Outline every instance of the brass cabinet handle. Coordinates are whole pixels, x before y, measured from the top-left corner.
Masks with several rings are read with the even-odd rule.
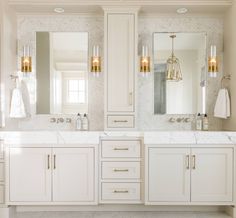
[[[122,190],[124,191],[120,190],[114,190],[113,193],[129,193],[129,191],[127,190]]]
[[[50,155],[47,155],[47,169],[50,169]]]
[[[187,164],[186,165],[186,169],[190,169],[190,156],[188,155],[186,155],[186,160]]]
[[[133,103],[133,93],[131,91],[129,94],[129,105],[132,105]]]
[[[116,147],[112,150],[119,151],[126,151],[130,149],[128,148],[119,148]]]
[[[127,123],[129,121],[127,120],[115,120],[112,122],[117,123]]]
[[[114,172],[128,172],[130,170],[126,169],[113,169]]]
[[[56,169],[56,155],[54,155],[54,169]]]
[[[192,155],[192,169],[196,169],[196,156],[194,155]]]

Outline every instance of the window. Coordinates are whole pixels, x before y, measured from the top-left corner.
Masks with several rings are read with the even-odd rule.
[[[67,103],[72,104],[84,104],[85,102],[85,84],[85,80],[83,79],[68,79],[67,82]]]

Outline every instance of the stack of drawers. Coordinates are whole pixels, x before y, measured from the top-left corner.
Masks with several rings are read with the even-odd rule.
[[[3,141],[0,141],[0,204],[3,204],[4,202],[4,148]]]
[[[138,140],[102,140],[101,143],[100,169],[100,203],[141,203],[141,141],[137,139]]]

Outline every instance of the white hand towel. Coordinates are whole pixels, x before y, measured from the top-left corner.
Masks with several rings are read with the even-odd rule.
[[[21,83],[21,87],[20,87],[22,94],[23,101],[25,109],[26,116],[29,117],[31,116],[30,100],[30,97],[27,85],[22,79]]]
[[[215,106],[214,111],[214,116],[219,118],[228,119],[226,118],[230,117],[230,101],[229,94],[227,89],[220,89],[218,95]]]
[[[23,100],[22,95],[21,89],[17,87],[13,89],[12,93],[10,109],[10,117],[13,118],[22,118],[26,117],[25,109]]]

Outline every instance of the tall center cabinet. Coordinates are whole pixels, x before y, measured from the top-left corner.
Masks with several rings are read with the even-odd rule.
[[[104,7],[105,27],[105,56],[104,60],[105,80],[105,129],[126,128],[128,129],[135,128],[136,100],[136,95],[137,49],[137,18],[138,8],[118,7]]]

